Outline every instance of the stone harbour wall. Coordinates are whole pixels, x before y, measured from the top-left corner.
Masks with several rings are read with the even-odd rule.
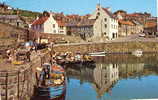
[[[45,57],[45,54],[44,54],[40,56],[37,55],[32,58],[30,63],[22,64],[24,65],[19,65],[17,69],[11,70],[0,70],[0,100],[30,100],[31,98],[34,94],[34,87],[35,87],[37,82],[36,77],[36,68],[41,66],[41,59],[45,59],[42,57]]]
[[[0,96],[0,100],[28,100],[28,96],[29,97],[32,95],[34,83],[33,82],[34,79],[33,78],[32,68],[31,67],[27,65],[28,66],[20,67],[22,68],[18,70],[8,71],[0,71],[0,88],[1,86],[0,93],[1,93]]]
[[[77,44],[66,44],[56,45],[54,46],[54,50],[57,52],[75,52],[73,53],[77,52],[84,53],[93,52],[100,51],[104,51],[108,53],[129,53],[134,51],[140,49],[144,52],[158,52],[158,43],[156,42],[110,42],[112,43],[108,42],[110,43],[93,43]]]

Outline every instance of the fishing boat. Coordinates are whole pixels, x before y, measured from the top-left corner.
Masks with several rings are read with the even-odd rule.
[[[60,66],[59,65],[55,65],[51,66],[50,64],[44,64],[41,73],[40,71],[40,76],[39,76],[37,88],[38,98],[40,98],[39,100],[59,100],[57,99],[63,100],[65,99],[66,89],[66,80],[65,73],[64,69]],[[37,100],[39,99],[35,99]]]
[[[106,52],[102,51],[104,52],[98,52],[88,53],[88,55],[93,56],[105,56]]]

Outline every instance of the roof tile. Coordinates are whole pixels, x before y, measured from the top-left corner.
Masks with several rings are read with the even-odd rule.
[[[42,17],[34,21],[32,25],[37,25],[44,24],[45,20],[46,22],[49,17]]]

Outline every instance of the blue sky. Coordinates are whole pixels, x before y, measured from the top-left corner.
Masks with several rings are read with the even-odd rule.
[[[95,9],[96,4],[100,1],[98,0],[0,0],[2,3],[3,1],[5,2],[13,7],[17,8],[21,8],[22,9],[36,11],[41,12],[45,10],[49,11],[51,10],[54,12],[64,12],[64,14],[78,14],[82,15],[90,13],[92,13]],[[127,11],[128,13],[139,12],[144,12],[146,11],[150,13],[154,16],[156,16],[156,0],[100,0],[103,7],[111,7],[112,11],[113,12],[120,9]]]

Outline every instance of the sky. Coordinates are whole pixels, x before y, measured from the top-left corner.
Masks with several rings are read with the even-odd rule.
[[[0,0],[0,2],[4,2],[9,5],[15,8],[21,8],[19,9],[29,10],[33,11],[42,12],[46,10],[47,11],[60,12],[64,12],[64,14],[77,14],[81,15],[90,14],[95,11],[96,4],[100,2],[102,7],[111,7],[112,12],[114,12],[121,9],[127,11],[128,13],[139,12],[148,12],[152,14],[154,16],[156,16],[156,0]]]

